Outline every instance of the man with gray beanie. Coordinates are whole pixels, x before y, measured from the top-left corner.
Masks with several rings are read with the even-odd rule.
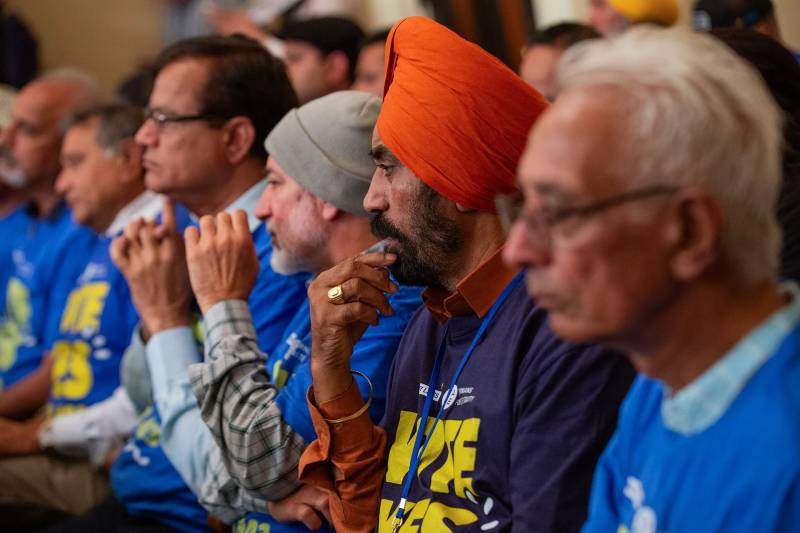
[[[197,400],[162,413],[162,445],[169,458],[209,512],[228,524],[241,519],[240,530],[259,531],[261,523],[285,532],[323,526],[315,509],[327,512],[327,497],[314,489],[300,489],[281,504],[303,507],[303,524],[279,524],[280,511],[265,516],[268,501],[281,500],[300,487],[297,477],[298,460],[306,445],[316,438],[305,397],[310,383],[310,319],[308,302],[300,308],[273,353],[260,352],[252,323],[260,309],[250,309],[246,301],[259,268],[243,213],[230,216],[202,217],[199,227],[186,230],[187,261],[193,291],[204,316],[206,336],[205,362],[189,367],[189,378]],[[271,267],[278,273],[320,272],[375,245],[368,215],[361,206],[374,170],[369,151],[371,135],[380,107],[380,99],[362,92],[342,91],[320,98],[288,113],[267,137],[267,186],[256,208],[256,215],[266,222],[273,244]],[[350,360],[352,367],[366,377],[359,385],[373,420],[379,420],[383,413],[388,369],[408,320],[421,302],[419,289],[402,287],[388,299],[394,312],[366,331]],[[214,440],[208,438],[200,416],[211,431]],[[154,382],[154,397],[159,397],[159,384]]]

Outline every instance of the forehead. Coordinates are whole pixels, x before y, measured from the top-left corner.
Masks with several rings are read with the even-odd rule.
[[[527,194],[577,194],[600,196],[609,191],[615,191],[620,185],[617,178],[610,175],[611,163],[618,155],[617,133],[614,127],[613,113],[604,108],[600,102],[587,92],[564,93],[541,117],[533,129],[520,162],[518,171],[520,185]]]
[[[60,84],[45,82],[34,82],[21,91],[12,104],[12,115],[18,119],[34,122],[39,124],[54,123],[58,121],[64,109],[68,97],[69,89]]]
[[[163,68],[159,73],[156,78],[149,102],[150,106],[157,109],[188,113],[200,112],[201,98],[208,80],[211,62],[203,59],[183,59],[170,64]]]
[[[93,147],[97,147],[95,140],[95,136],[99,122],[98,118],[94,118],[72,127],[66,133],[62,147],[62,152],[68,152],[74,150],[85,150]]]
[[[385,43],[381,42],[377,42],[366,46],[359,52],[358,61],[359,64],[364,63],[368,63],[371,65],[375,65],[379,63],[382,67],[385,54]]]
[[[322,57],[323,54],[321,50],[313,45],[305,41],[295,40],[287,40],[285,43],[285,50],[287,58],[296,58],[310,56],[317,56]]]

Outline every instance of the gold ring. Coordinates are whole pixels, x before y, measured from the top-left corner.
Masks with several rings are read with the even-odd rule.
[[[345,303],[343,291],[341,283],[329,289],[327,294],[329,302],[333,304],[338,305]]]

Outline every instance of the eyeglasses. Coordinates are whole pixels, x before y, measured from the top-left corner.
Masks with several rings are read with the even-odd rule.
[[[570,207],[544,209],[528,214],[523,214],[524,199],[521,193],[496,197],[495,202],[501,223],[507,233],[522,213],[527,236],[532,242],[549,249],[552,245],[553,237],[562,235],[565,222],[580,218],[584,219],[615,207],[639,200],[656,196],[673,194],[680,189],[673,186],[658,185],[625,192],[585,205]]]
[[[163,127],[166,123],[176,123],[196,121],[205,121],[214,122],[227,120],[219,115],[207,114],[183,115],[168,114],[148,107],[145,108],[143,113],[145,121],[150,120],[154,121],[159,128]]]

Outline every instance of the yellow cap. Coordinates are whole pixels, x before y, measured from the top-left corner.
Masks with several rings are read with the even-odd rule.
[[[640,23],[654,23],[669,26],[677,22],[679,15],[679,8],[676,0],[607,0],[609,4],[625,17],[633,22]]]

